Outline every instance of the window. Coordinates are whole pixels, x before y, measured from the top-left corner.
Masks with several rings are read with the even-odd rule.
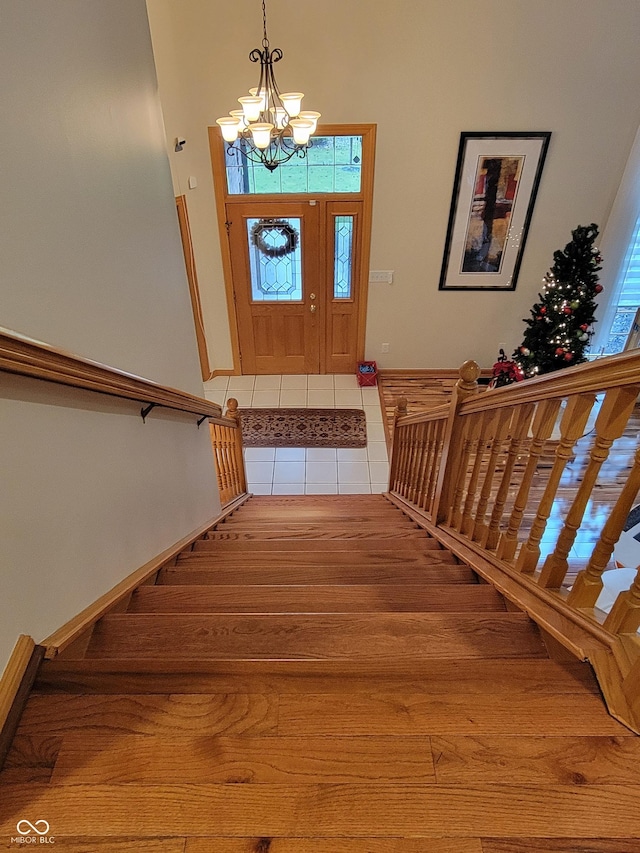
[[[362,153],[362,136],[345,136],[314,137],[305,157],[293,156],[289,161],[271,172],[262,166],[228,151],[225,145],[225,162],[229,195],[304,193],[361,193]]]
[[[633,238],[626,262],[623,268],[622,285],[620,295],[607,339],[600,351],[594,355],[608,355],[623,351],[636,320],[636,315],[640,306],[640,218],[636,224]]]

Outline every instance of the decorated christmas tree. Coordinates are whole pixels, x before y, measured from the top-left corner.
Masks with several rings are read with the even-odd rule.
[[[523,321],[528,325],[521,346],[515,350],[512,357],[527,377],[543,374],[586,361],[585,351],[593,332],[594,315],[596,308],[595,298],[603,289],[599,283],[597,274],[600,269],[601,256],[594,243],[598,235],[598,227],[594,224],[587,226],[578,226],[572,233],[572,239],[563,250],[555,250],[553,267],[544,277],[542,292],[538,294],[539,300],[532,306],[530,318]]]

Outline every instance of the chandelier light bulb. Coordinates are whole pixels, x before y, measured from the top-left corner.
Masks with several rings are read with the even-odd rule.
[[[277,107],[270,110],[271,116],[276,128],[279,129],[286,127],[288,120],[288,115],[286,111],[283,107]]]
[[[312,122],[300,119],[292,119],[289,123],[292,129],[294,142],[298,145],[305,145],[309,142],[309,138],[312,132]]]
[[[271,132],[274,128],[273,123],[254,123],[249,125],[249,129],[252,133],[253,141],[257,148],[264,150],[270,145],[271,139]]]
[[[239,120],[235,117],[230,116],[228,117],[223,117],[216,120],[221,129],[224,140],[232,144],[237,139],[239,130]]]
[[[311,134],[316,133],[317,125],[318,121],[321,116],[320,112],[312,111],[301,111],[298,117],[299,119],[312,122],[312,127]]]
[[[260,118],[262,98],[255,96],[246,96],[238,98],[239,103],[242,105],[245,117],[248,122],[256,122]]]
[[[259,97],[261,100],[261,111],[263,112],[268,109],[269,101],[269,91],[263,88],[260,92],[257,87],[256,87],[249,90],[249,94],[254,97]]]
[[[241,132],[246,129],[245,117],[244,110],[231,110],[229,115],[236,118],[239,124],[239,131]]]
[[[289,116],[296,117],[300,112],[301,108],[301,104],[304,94],[299,92],[293,92],[291,93],[285,93],[280,96],[283,105]]]

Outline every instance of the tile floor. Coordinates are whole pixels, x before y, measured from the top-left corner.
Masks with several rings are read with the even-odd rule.
[[[385,492],[388,486],[388,460],[377,388],[359,388],[355,375],[271,375],[218,377],[205,383],[205,397],[224,406],[229,397],[235,397],[241,407],[282,407],[361,408],[366,412],[368,445],[365,449],[312,448],[245,448],[245,457],[249,491],[258,494],[362,494]]]

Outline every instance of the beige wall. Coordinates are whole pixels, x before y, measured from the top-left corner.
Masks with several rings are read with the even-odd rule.
[[[202,395],[192,319],[163,134],[144,0],[28,0],[2,0],[0,11],[0,123],[1,129],[0,324],[38,339],[159,382]],[[155,410],[144,425],[139,415],[140,405],[0,374],[0,541],[0,671],[20,632],[41,640],[125,576],[217,513],[219,506],[207,429],[198,430],[193,416]]]
[[[378,138],[371,269],[395,269],[394,285],[371,285],[366,355],[387,367],[453,367],[470,356],[490,366],[502,341],[510,348],[521,342],[523,323],[555,250],[568,242],[572,228],[594,221],[604,228],[640,119],[640,53],[637,48],[640,8],[637,0],[525,0],[397,0],[324,0],[320,3],[269,0],[269,39],[285,53],[276,73],[283,89],[301,88],[326,122],[377,122]],[[170,153],[176,187],[187,194],[213,366],[223,369],[232,366],[205,127],[233,107],[236,96],[257,83],[256,70],[246,56],[261,41],[261,18],[258,0],[211,4],[208,0],[148,0],[168,138],[182,133],[189,141],[182,154]],[[553,134],[517,288],[514,293],[438,292],[438,286],[460,131],[508,131],[551,130]],[[408,118],[415,103],[420,111],[410,128]],[[198,188],[187,189],[188,175],[197,177]],[[381,355],[381,342],[390,343],[389,355]]]

